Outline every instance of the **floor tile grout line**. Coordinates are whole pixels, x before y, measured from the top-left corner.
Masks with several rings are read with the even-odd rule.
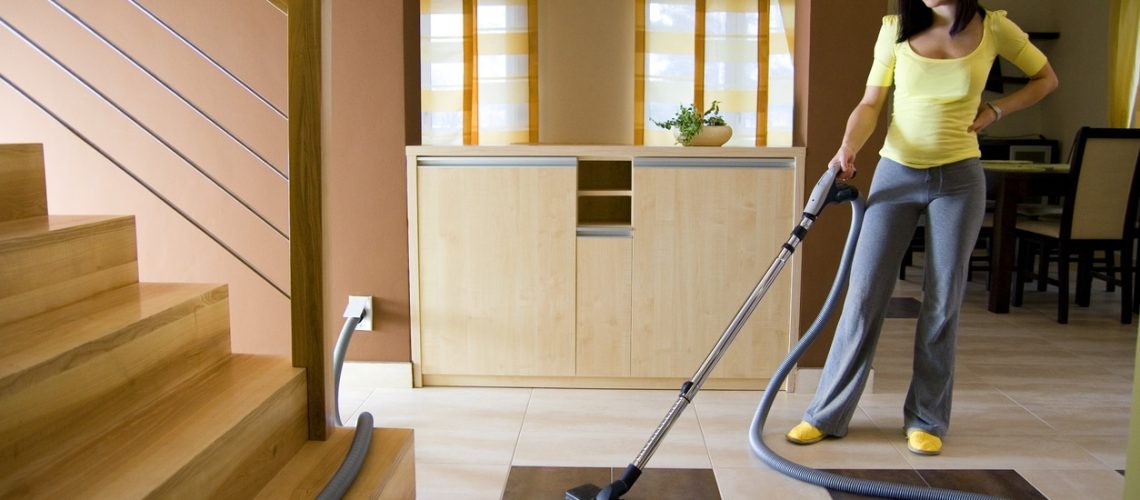
[[[1097,463],[1101,464],[1103,466],[1103,470],[1109,470],[1116,471],[1115,467],[1103,460],[1086,447],[1077,441],[1077,437],[1068,435],[1059,435],[1058,438],[1063,439],[1090,457]]]
[[[870,421],[883,436],[885,438],[887,438],[887,442],[902,461],[905,464],[912,470],[917,472],[919,469],[900,449],[890,438],[891,432],[879,424],[866,410],[866,409],[856,405],[856,412],[862,412],[863,416]]]
[[[1061,433],[1060,429],[1059,429],[1022,403],[1009,394],[1004,389],[995,386],[994,389],[1035,418],[1042,422],[1056,433]]]
[[[1096,454],[1095,454],[1085,446],[1078,442],[1070,436],[1063,436],[1068,440],[1072,441],[1074,445],[1078,447],[1096,461],[1104,466],[1104,470],[1116,471],[1118,469]],[[1098,468],[1093,470],[1099,470]]]
[[[376,390],[375,388],[371,388],[365,397],[361,399],[352,411],[348,413],[348,418],[343,421],[344,423],[353,422],[358,418],[358,416],[362,411],[364,405],[372,396]],[[375,422],[374,427],[378,426],[379,422]]]
[[[512,470],[513,466],[510,462],[506,466],[506,475],[505,473],[499,488],[499,493],[498,498],[503,499],[506,492],[506,487],[509,483],[511,470]],[[512,459],[513,462],[513,456]]]
[[[527,418],[529,414],[529,409],[534,397],[535,388],[530,388],[526,404],[523,410],[523,414],[519,426],[511,456],[508,462],[508,478],[509,476],[510,468],[514,467],[515,458],[517,454],[519,444],[521,441],[521,435],[526,425]],[[504,492],[506,485],[504,482]]]
[[[708,434],[706,434],[703,423],[700,417],[700,412],[695,402],[690,405],[701,434],[701,439],[705,450],[705,454],[708,460],[709,466],[714,472],[714,476],[715,478],[716,463],[714,462],[708,440]]]

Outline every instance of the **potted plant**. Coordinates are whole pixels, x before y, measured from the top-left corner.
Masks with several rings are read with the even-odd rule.
[[[721,146],[730,139],[732,132],[731,127],[727,125],[719,110],[719,101],[714,101],[709,109],[703,113],[697,110],[693,104],[686,106],[682,105],[674,117],[664,122],[652,121],[656,125],[667,130],[672,130],[678,143],[684,146]]]

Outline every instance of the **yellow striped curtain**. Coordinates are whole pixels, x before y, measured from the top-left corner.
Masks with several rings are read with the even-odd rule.
[[[758,130],[762,132],[766,127],[758,127],[758,103],[762,94],[766,94],[767,79],[759,76],[766,74],[766,65],[760,65],[760,29],[761,19],[756,0],[707,0],[705,18],[704,71],[703,83],[704,93],[701,109],[709,109],[714,101],[720,101],[719,108],[723,117],[733,127],[733,135],[727,146],[752,146],[756,144]],[[766,42],[767,34],[765,29],[764,37]]]
[[[645,130],[635,130],[635,141],[648,145],[670,145],[676,143],[671,133],[653,125],[652,120],[663,121],[673,116],[680,106],[695,102],[703,111],[719,100],[721,113],[734,130],[729,146],[785,146],[791,144],[793,79],[791,49],[793,45],[789,21],[794,0],[645,0],[644,23],[639,18],[637,38],[639,72],[635,94],[643,97],[643,102],[634,108]]]
[[[794,0],[772,0],[770,9],[768,70],[767,137],[766,146],[792,146],[794,88],[794,71],[793,60],[794,38]]]
[[[774,24],[771,28],[774,37],[778,33],[782,35],[785,39],[785,45],[789,49],[788,53],[791,54],[794,49],[795,4],[796,0],[780,0],[773,2],[772,11],[774,22],[779,22],[779,31]]]
[[[693,103],[695,90],[695,30],[696,6],[694,0],[646,0],[644,33],[637,36],[644,36],[644,116],[641,121],[644,125],[643,143],[647,145],[670,145],[676,143],[672,133],[655,126],[650,120],[665,121],[675,114],[681,105]]]
[[[478,115],[479,144],[498,144],[527,143],[530,137],[529,126],[530,111],[529,94],[529,41],[527,0],[478,0],[477,21]]]
[[[450,145],[463,145],[465,125],[464,96],[465,87],[470,92],[469,82],[465,79],[464,0],[421,0],[421,120],[423,144]]]
[[[536,40],[531,20],[534,16],[533,0],[421,0],[421,58],[422,136],[423,144],[441,145],[526,143],[537,137],[536,70],[534,57]]]
[[[1110,127],[1131,128],[1140,126],[1140,108],[1137,104],[1140,97],[1140,34],[1140,0],[1114,0],[1111,6],[1109,41],[1110,45],[1109,108]]]

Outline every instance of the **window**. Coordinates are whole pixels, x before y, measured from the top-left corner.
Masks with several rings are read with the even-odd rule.
[[[715,100],[734,131],[730,146],[786,146],[792,144],[793,94],[792,34],[794,0],[630,0],[636,2],[634,140],[636,144],[671,145],[675,142],[671,133],[654,126],[650,120],[668,120],[681,105],[693,103],[706,110]],[[428,145],[538,143],[537,0],[421,0],[421,107],[422,143]]]
[[[701,109],[707,109],[714,100],[719,101],[722,114],[734,130],[729,146],[785,146],[791,144],[793,95],[792,34],[793,0],[642,0],[644,7],[638,6],[638,16],[635,97],[637,101],[635,142],[651,145],[669,145],[675,142],[671,132],[656,127],[650,120],[665,121],[681,106],[696,102]]]
[[[535,62],[531,55],[535,43],[532,0],[421,0],[421,112],[423,144],[442,145],[485,144],[503,144],[537,142],[537,92]]]

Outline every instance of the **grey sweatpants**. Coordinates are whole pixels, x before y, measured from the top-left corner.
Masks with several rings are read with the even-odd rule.
[[[921,215],[926,215],[924,296],[915,337],[913,375],[904,408],[904,427],[921,429],[942,437],[948,430],[951,407],[957,328],[969,257],[975,244],[985,211],[985,182],[980,160],[970,159],[928,169],[914,169],[885,158],[879,162],[872,182],[864,222],[854,256],[851,278],[842,315],[814,398],[805,413],[804,420],[830,435],[845,436],[869,374],[876,345],[901,261]]]

